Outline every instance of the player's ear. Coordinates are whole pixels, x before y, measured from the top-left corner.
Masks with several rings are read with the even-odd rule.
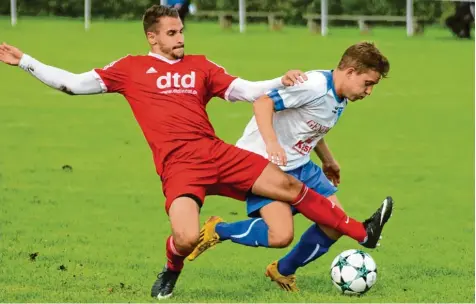
[[[154,32],[149,31],[147,32],[146,33],[147,39],[150,45],[154,45],[157,44],[156,37],[157,34]]]
[[[353,67],[349,67],[345,70],[345,74],[349,79],[356,71],[357,70]]]

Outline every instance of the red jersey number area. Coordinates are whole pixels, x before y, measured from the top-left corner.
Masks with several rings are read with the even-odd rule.
[[[218,139],[202,139],[188,144],[186,149],[182,149],[176,154],[174,158],[167,161],[163,178],[163,189],[166,200],[166,211],[168,211],[173,201],[178,197],[185,194],[193,194],[203,202],[206,195],[218,195],[225,196],[240,200],[244,200],[248,192],[251,188],[264,169],[268,164],[268,160],[257,154],[247,151],[226,143]]]
[[[189,55],[178,61],[173,62],[160,59],[152,55],[146,56],[127,56],[101,69],[96,69],[105,91],[110,92],[116,92],[124,95],[129,103],[135,117],[141,128],[152,151],[157,173],[162,176],[166,159],[173,156],[173,152],[190,142],[204,138],[216,138],[215,132],[206,113],[206,106],[212,97],[219,97],[224,98],[227,90],[232,82],[236,77],[230,75],[222,68],[200,55]]]

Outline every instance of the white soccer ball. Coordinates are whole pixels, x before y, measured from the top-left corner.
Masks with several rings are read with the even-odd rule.
[[[377,270],[376,263],[370,255],[360,250],[351,249],[343,252],[334,259],[331,265],[330,272],[331,278],[333,283],[340,292],[350,295],[361,295],[368,291],[375,283],[377,278]]]

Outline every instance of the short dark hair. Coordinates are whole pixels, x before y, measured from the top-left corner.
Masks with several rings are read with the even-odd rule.
[[[145,33],[152,31],[155,27],[155,25],[159,22],[161,17],[167,17],[180,18],[177,9],[166,6],[160,5],[153,5],[146,10],[143,16],[143,27]]]
[[[389,61],[378,49],[373,43],[369,42],[360,42],[349,47],[344,53],[339,63],[338,68],[341,70],[351,67],[355,68],[358,73],[364,73],[369,70],[373,70],[381,74],[383,78],[387,77],[390,67]]]

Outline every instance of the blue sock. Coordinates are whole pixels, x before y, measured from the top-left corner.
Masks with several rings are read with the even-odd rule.
[[[330,239],[320,228],[317,224],[313,224],[307,231],[303,233],[300,240],[288,254],[278,261],[278,271],[285,276],[294,274],[299,267],[302,267],[326,253],[331,245],[335,243],[335,240]]]
[[[268,242],[268,227],[262,218],[253,218],[243,221],[231,223],[218,223],[216,226],[216,231],[219,236],[221,240],[230,240],[235,243],[237,243],[248,246],[259,247],[269,247]]]

